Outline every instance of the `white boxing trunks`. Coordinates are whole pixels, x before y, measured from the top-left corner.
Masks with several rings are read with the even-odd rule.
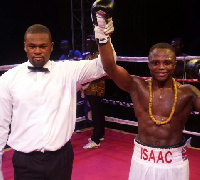
[[[129,176],[129,180],[189,180],[189,165],[187,156],[186,151],[186,147],[185,143],[180,143],[179,145],[171,147],[158,147],[160,148],[154,147],[150,147],[141,143],[140,142],[136,137],[134,141],[135,147],[134,145],[134,150],[131,162],[131,164]]]

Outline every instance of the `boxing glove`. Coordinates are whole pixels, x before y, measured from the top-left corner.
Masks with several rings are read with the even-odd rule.
[[[96,13],[99,11],[103,11],[105,14],[105,19],[108,19],[112,17],[113,16],[113,12],[114,0],[97,0],[93,3],[92,8],[92,17],[93,23],[94,25],[98,25],[97,19],[96,17]]]
[[[190,78],[194,78],[200,80],[200,60],[198,59],[193,59],[188,62],[187,63],[185,67],[185,70],[187,74]]]
[[[93,3],[91,12],[92,16],[92,19],[94,27],[95,39],[97,40],[98,44],[103,44],[107,43],[111,33],[114,31],[113,23],[112,19],[113,13],[114,0],[97,0]]]

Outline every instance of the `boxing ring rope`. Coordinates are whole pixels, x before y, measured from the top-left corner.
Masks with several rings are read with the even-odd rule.
[[[117,61],[133,62],[148,62],[148,57],[135,57],[121,56],[117,56]],[[176,60],[179,61],[188,61],[194,59],[200,59],[200,56],[187,56],[183,57],[176,57]],[[0,71],[5,71],[10,69],[18,65],[19,64],[15,64],[11,65],[6,65],[0,66]]]
[[[115,117],[111,117],[105,116],[105,120],[109,122],[112,122],[120,124],[136,126],[136,127],[138,126],[138,122],[137,121],[129,120],[120,119]],[[117,101],[105,99],[103,99],[102,102],[107,104],[123,106],[124,107],[130,108],[134,108],[132,103],[123,102],[121,101]],[[197,136],[200,136],[200,133],[196,132],[192,132],[187,130],[183,130],[183,133]],[[84,115],[83,117],[79,117],[77,118],[77,122],[79,122],[85,120],[85,119]],[[195,111],[194,111],[192,112],[191,113],[191,114],[196,115],[200,115],[200,113]],[[80,105],[84,103],[84,100],[77,102],[77,105]]]
[[[105,120],[109,122],[114,122],[120,124],[130,125],[134,126],[138,126],[138,122],[131,120],[126,120],[113,117],[111,117],[105,116]],[[117,61],[132,62],[148,62],[148,57],[131,57],[117,56]],[[102,102],[107,104],[123,106],[129,108],[134,108],[132,103],[123,102],[119,101],[110,100],[106,99],[103,99]],[[176,57],[176,60],[179,61],[188,61],[194,59],[200,59],[200,56],[187,56],[183,57]],[[0,71],[6,71],[18,65],[19,64],[14,64],[12,65],[6,65],[0,66]],[[200,83],[200,81],[197,80],[199,79],[176,79],[176,81],[190,82],[195,83]],[[200,136],[200,133],[196,132],[192,132],[187,130],[183,130],[183,133],[198,136]],[[77,117],[76,121],[79,122],[85,120],[85,119],[84,115],[83,117]],[[195,111],[192,111],[191,114],[196,115],[200,115],[200,113]],[[77,102],[77,105],[79,105],[83,104],[84,101],[81,101]],[[150,77],[140,77],[146,80],[152,78]]]
[[[200,81],[197,79],[185,79],[175,78],[176,81],[183,82],[187,82],[196,83],[200,83]],[[139,76],[142,78],[146,80],[151,79],[151,77],[145,77]]]
[[[117,56],[117,61],[121,61],[132,62],[148,62],[148,57],[131,57],[121,56]],[[182,60],[180,61],[188,61],[194,59],[200,59],[200,56],[184,56],[179,57],[176,57],[176,60],[178,61]]]

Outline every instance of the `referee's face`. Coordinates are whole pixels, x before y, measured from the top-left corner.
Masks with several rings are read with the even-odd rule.
[[[26,51],[27,55],[28,58],[31,64],[36,67],[43,67],[49,60],[51,53],[53,49],[53,42],[51,42],[51,40],[48,34],[44,33],[36,33],[32,34],[27,34],[24,44],[24,50]]]

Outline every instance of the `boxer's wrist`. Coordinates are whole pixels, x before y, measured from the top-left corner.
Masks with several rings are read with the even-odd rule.
[[[95,39],[96,39],[98,44],[106,44],[114,30],[112,18],[113,7],[114,1],[112,0],[98,0],[94,2],[92,8],[92,19],[94,26]]]

